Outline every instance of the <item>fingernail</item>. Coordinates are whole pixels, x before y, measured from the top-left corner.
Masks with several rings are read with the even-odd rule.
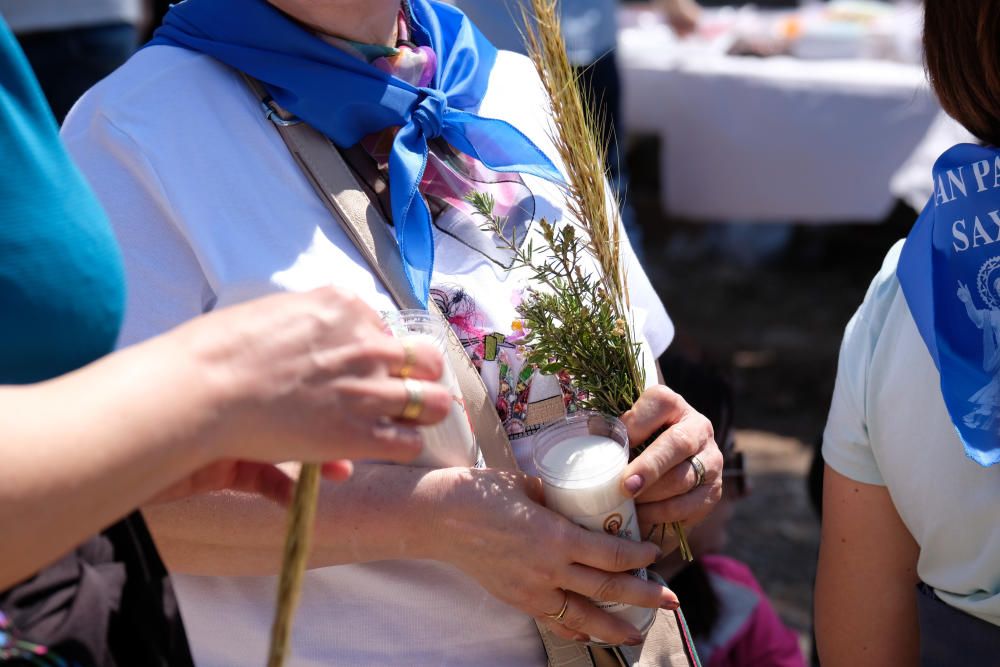
[[[628,637],[624,643],[630,646],[637,646],[643,643],[644,639],[641,635],[635,634]]]
[[[574,640],[578,642],[588,642],[590,641],[590,637],[585,634],[579,633],[575,635]]]
[[[661,603],[660,606],[661,609],[670,610],[675,610],[680,608],[680,601],[676,599],[667,600]]]
[[[644,480],[641,475],[635,474],[625,480],[624,485],[627,491],[633,496],[639,493],[644,484]]]

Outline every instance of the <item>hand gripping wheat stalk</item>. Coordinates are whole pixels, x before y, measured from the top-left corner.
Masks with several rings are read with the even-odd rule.
[[[596,129],[601,119],[597,112],[589,111],[597,106],[585,103],[584,93],[578,84],[577,75],[568,59],[557,10],[557,0],[531,0],[534,18],[523,8],[523,26],[537,25],[536,29],[526,28],[525,39],[529,54],[542,81],[550,103],[553,120],[551,137],[567,172],[567,198],[570,211],[589,238],[589,250],[599,266],[607,290],[621,321],[631,323],[629,298],[621,250],[620,208],[610,192],[605,171],[607,151],[597,139]],[[639,356],[633,354],[628,367],[636,393],[627,404],[617,406],[618,415],[629,409],[644,386],[644,375]],[[676,522],[671,525],[680,543],[681,556],[688,561],[694,560],[682,523]]]

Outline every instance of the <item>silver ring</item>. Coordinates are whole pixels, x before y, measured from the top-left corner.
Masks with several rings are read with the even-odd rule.
[[[693,490],[703,485],[706,473],[706,469],[703,463],[695,456],[693,456],[688,459],[695,471],[696,475],[696,481]]]

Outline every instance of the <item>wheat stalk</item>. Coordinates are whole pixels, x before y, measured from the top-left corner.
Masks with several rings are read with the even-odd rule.
[[[295,488],[294,497],[289,511],[282,566],[279,578],[278,598],[272,629],[267,667],[282,667],[288,658],[293,617],[300,598],[301,588],[311,546],[320,482],[320,466],[316,464],[303,464]]]
[[[609,198],[605,169],[607,150],[598,140],[594,128],[600,125],[596,105],[585,104],[584,95],[578,83],[576,72],[568,59],[558,17],[556,0],[532,0],[537,30],[527,29],[525,35],[526,45],[548,96],[555,125],[551,137],[567,172],[568,201],[570,212],[590,234],[591,244],[590,249],[611,289],[613,297],[620,303],[626,303],[627,298],[621,261],[619,225],[614,217],[617,206],[608,207]],[[525,10],[524,25],[533,25]]]
[[[622,320],[630,322],[630,303],[622,258],[618,201],[609,191],[605,169],[607,150],[598,140],[596,130],[600,118],[593,109],[598,105],[586,104],[576,73],[568,58],[557,11],[557,0],[531,0],[533,15],[521,7],[526,46],[547,94],[553,119],[550,137],[564,165],[567,177],[566,190],[569,211],[589,238],[588,248],[598,265],[609,295]],[[634,385],[639,392],[645,385],[643,369],[637,354],[631,356],[627,372],[633,376]],[[682,556],[688,561],[694,560],[682,524],[677,522],[672,527],[680,542]],[[635,336],[629,326],[629,337]]]

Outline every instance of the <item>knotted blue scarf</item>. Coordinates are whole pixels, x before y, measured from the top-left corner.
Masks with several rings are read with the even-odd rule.
[[[911,314],[940,374],[942,391],[948,412],[970,459],[987,468],[1000,462],[1000,150],[962,143],[941,155],[933,169],[935,192],[906,241],[900,257],[897,274]]]
[[[368,134],[399,126],[389,160],[390,195],[396,235],[407,275],[417,297],[426,305],[435,258],[431,215],[418,189],[426,167],[429,141],[441,136],[450,145],[496,171],[525,173],[561,183],[562,177],[547,156],[522,133],[506,122],[481,117],[472,112],[483,100],[498,52],[466,17],[455,8],[428,0],[410,0],[414,43],[434,49],[439,63],[433,87],[419,88],[383,72],[333,46],[263,0],[187,0],[172,7],[149,45],[173,45],[204,53],[261,81],[278,104],[329,137],[340,148],[352,147]]]

